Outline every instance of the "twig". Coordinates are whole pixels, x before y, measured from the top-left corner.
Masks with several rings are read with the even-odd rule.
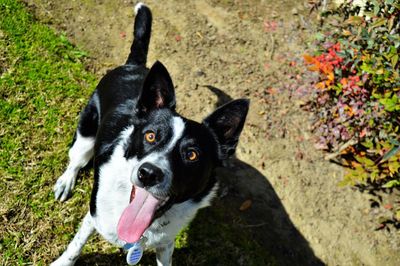
[[[323,0],[322,3],[322,11],[325,12],[327,7],[327,0]]]
[[[249,225],[247,225],[239,224],[240,227],[247,228],[261,227],[262,226],[267,225],[267,224],[265,221],[264,223]]]
[[[358,141],[354,138],[351,139],[345,143],[340,147],[339,148],[336,152],[328,154],[323,158],[326,160],[331,160],[338,156],[344,150],[350,146],[351,146],[357,143]]]
[[[270,56],[269,54],[270,60],[273,60],[273,58],[275,51],[275,39],[273,35],[271,34],[270,33],[271,45],[272,45],[270,51]]]

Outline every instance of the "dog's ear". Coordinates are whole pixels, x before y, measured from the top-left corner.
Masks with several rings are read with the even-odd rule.
[[[147,112],[159,108],[169,108],[173,110],[175,109],[176,104],[174,87],[170,76],[167,70],[163,64],[157,61],[152,66],[144,81],[142,90],[141,95],[139,98],[138,107],[141,112]]]
[[[239,99],[230,102],[222,106],[216,110],[206,118],[204,119],[203,124],[209,128],[215,136],[219,144],[219,159],[224,160],[234,153],[242,130],[245,122],[249,107],[249,100],[245,99]]]

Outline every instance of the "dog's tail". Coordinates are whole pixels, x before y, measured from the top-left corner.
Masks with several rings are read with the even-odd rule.
[[[134,39],[132,44],[130,53],[126,62],[126,64],[141,65],[145,65],[147,60],[147,56],[150,38],[151,32],[152,19],[152,15],[150,10],[147,6],[142,3],[138,3],[135,7],[135,12],[136,14],[134,26]]]

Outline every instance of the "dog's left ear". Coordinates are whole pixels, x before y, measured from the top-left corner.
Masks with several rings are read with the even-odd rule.
[[[139,100],[138,104],[140,111],[145,112],[160,108],[169,108],[173,110],[175,109],[176,104],[174,87],[170,76],[166,68],[161,62],[157,61],[151,68],[144,81],[142,91]]]
[[[219,159],[224,160],[234,153],[238,143],[239,137],[243,128],[248,111],[249,107],[249,100],[245,99],[240,99],[229,102],[216,110],[210,115],[204,119],[203,124],[209,128],[213,132],[216,137],[219,144]]]

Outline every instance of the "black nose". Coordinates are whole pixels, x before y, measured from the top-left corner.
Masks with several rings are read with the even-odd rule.
[[[138,171],[138,178],[141,183],[146,187],[150,187],[162,182],[163,180],[163,173],[161,169],[150,163],[145,163],[140,166],[140,167]]]

